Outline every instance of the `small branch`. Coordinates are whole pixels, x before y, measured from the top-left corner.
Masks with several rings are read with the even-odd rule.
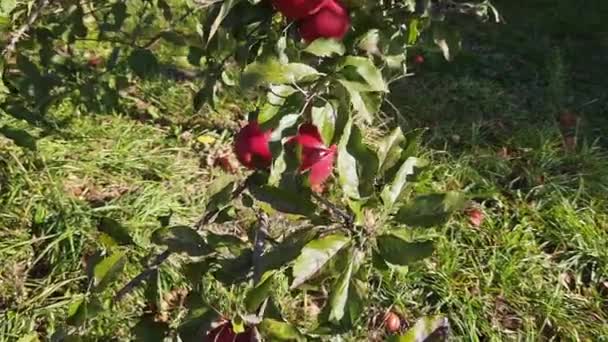
[[[313,191],[312,195],[316,200],[320,202],[330,210],[334,214],[338,216],[343,219],[346,226],[350,228],[354,226],[354,220],[353,216],[349,214],[344,210],[340,208],[326,199],[314,192]]]
[[[8,44],[2,52],[2,56],[7,59],[15,52],[16,46],[21,39],[25,36],[42,12],[53,0],[39,0],[38,5],[30,14],[27,20],[17,31],[12,34],[12,37]]]
[[[155,273],[163,262],[167,260],[172,253],[171,251],[167,249],[162,253],[157,256],[154,260],[151,265],[142,272],[128,283],[120,290],[117,293],[114,297],[113,301],[116,302],[120,301],[122,298],[133,290]]]
[[[258,218],[259,224],[255,234],[254,248],[252,257],[253,269],[254,267],[253,274],[254,285],[259,283],[264,271],[262,261],[262,256],[264,252],[264,248],[266,239],[268,235],[268,228],[269,224],[267,215],[263,213],[257,214]]]

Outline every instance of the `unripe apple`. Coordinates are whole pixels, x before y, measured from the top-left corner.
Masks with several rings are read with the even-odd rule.
[[[305,41],[311,42],[319,38],[331,38],[341,40],[349,30],[350,26],[350,19],[348,11],[342,3],[338,0],[329,0],[315,14],[306,17],[299,22],[299,30],[300,34]]]
[[[294,20],[299,20],[303,18],[314,14],[327,2],[333,0],[272,0],[273,4],[276,9],[289,19]]]
[[[270,167],[272,160],[272,156],[269,145],[270,131],[263,132],[256,121],[251,121],[244,127],[238,133],[235,140],[235,152],[238,160],[246,167],[250,169],[264,169]]]

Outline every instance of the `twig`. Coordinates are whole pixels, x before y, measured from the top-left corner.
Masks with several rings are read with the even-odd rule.
[[[354,220],[353,216],[349,214],[344,210],[340,208],[326,199],[314,192],[313,191],[312,195],[314,198],[320,202],[329,209],[332,213],[337,215],[343,219],[346,226],[350,228],[354,225]]]
[[[26,22],[15,32],[14,32],[10,41],[3,51],[2,56],[7,59],[15,52],[16,46],[23,37],[31,28],[34,23],[42,12],[53,0],[39,0],[38,5],[30,14]]]
[[[172,252],[168,249],[156,257],[151,265],[142,272],[128,283],[120,290],[117,293],[114,297],[113,301],[115,302],[119,301],[127,294],[146,280],[155,273],[163,262],[168,259]]]
[[[262,255],[263,255],[266,238],[268,234],[268,228],[269,224],[267,215],[263,213],[257,214],[259,223],[258,228],[255,233],[254,250],[253,249],[252,261],[254,270],[253,271],[253,277],[254,285],[259,282],[263,274],[264,268],[263,270]]]

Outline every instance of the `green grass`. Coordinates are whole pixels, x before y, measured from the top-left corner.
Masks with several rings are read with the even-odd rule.
[[[527,18],[516,15],[523,9],[504,3],[508,26],[477,26],[471,30],[471,49],[449,66],[433,58],[412,77],[393,87],[393,102],[400,114],[386,108],[387,119],[400,115],[409,128],[427,127],[423,154],[433,162],[415,186],[415,192],[462,190],[474,198],[487,217],[481,227],[473,227],[463,212],[443,227],[424,233],[438,238],[437,253],[429,260],[406,270],[370,274],[369,317],[363,317],[359,328],[345,339],[360,341],[381,338],[381,330],[371,324],[374,316],[392,306],[410,324],[423,315],[442,313],[448,317],[458,341],[572,341],[600,341],[608,339],[608,156],[606,135],[608,131],[605,69],[606,32],[591,33],[579,26],[566,33],[558,23],[574,21],[567,9],[553,10],[545,18],[538,12]],[[100,217],[112,217],[127,226],[139,247],[129,249],[127,269],[117,283],[124,284],[142,269],[141,260],[151,253],[150,233],[160,225],[158,218],[172,213],[172,224],[193,225],[203,211],[207,186],[223,172],[205,165],[205,154],[191,138],[212,130],[217,132],[236,127],[234,118],[243,118],[242,112],[192,116],[188,88],[163,79],[141,83],[139,94],[166,115],[166,121],[142,116],[132,107],[111,115],[79,112],[69,100],[57,107],[51,115],[68,119],[66,126],[38,140],[38,152],[23,151],[5,139],[0,142],[0,341],[13,341],[35,330],[44,340],[63,328],[69,307],[86,291],[86,262],[96,250],[106,247],[96,228]],[[129,340],[137,318],[145,311],[142,291],[86,324],[82,331],[88,340]],[[243,287],[223,286],[206,276],[204,283],[205,297],[224,312],[234,312],[243,298]],[[557,116],[563,108],[575,108],[581,119],[576,152],[565,152]],[[307,319],[303,295],[290,299],[286,285],[275,291],[288,318],[299,322]],[[179,274],[181,261],[177,257],[161,268],[162,296],[186,285]],[[220,138],[217,148],[229,149],[229,143]],[[588,25],[597,25],[594,14]]]

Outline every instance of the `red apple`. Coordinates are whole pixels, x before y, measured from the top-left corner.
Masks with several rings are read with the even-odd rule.
[[[398,315],[393,312],[389,312],[385,315],[384,320],[384,322],[386,329],[389,333],[395,333],[399,331],[401,327],[401,321]]]
[[[315,14],[306,17],[299,22],[299,30],[300,34],[305,41],[311,42],[319,38],[331,38],[341,40],[349,30],[350,26],[350,19],[348,11],[344,5],[338,0],[329,0]]]
[[[424,56],[420,55],[416,55],[414,58],[414,62],[415,64],[419,64],[419,65],[424,63],[425,61],[425,60]]]
[[[481,226],[485,218],[484,214],[481,210],[477,208],[473,208],[468,211],[469,221],[474,227],[478,227]]]
[[[323,189],[323,183],[328,179],[332,172],[337,149],[336,145],[327,147],[323,142],[317,127],[311,124],[303,124],[300,127],[297,135],[290,140],[290,143],[294,144],[299,148],[300,156],[300,165],[299,170],[302,172],[309,172],[309,180],[312,190],[320,193]]]
[[[270,167],[272,160],[272,156],[269,145],[269,141],[271,132],[267,131],[263,132],[256,121],[251,121],[244,127],[238,133],[235,140],[235,152],[238,160],[246,167],[250,169],[264,169]]]
[[[327,2],[333,0],[272,0],[273,4],[276,9],[289,19],[294,20],[299,20],[303,18],[314,14]]]

